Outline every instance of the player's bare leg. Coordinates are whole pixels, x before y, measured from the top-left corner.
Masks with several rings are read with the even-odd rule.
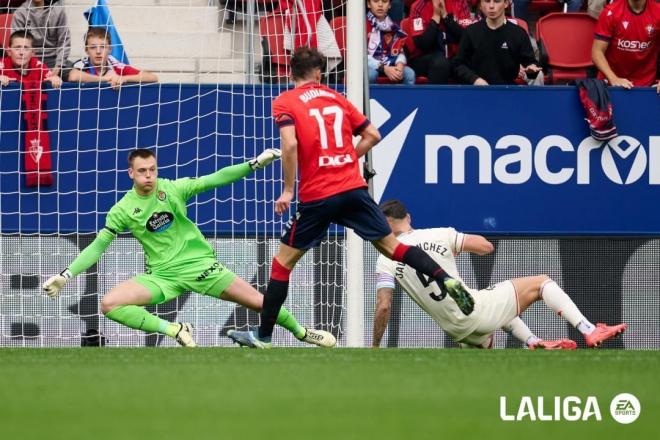
[[[103,298],[101,302],[101,310],[104,315],[114,321],[134,329],[142,330],[148,333],[160,333],[175,338],[180,345],[188,347],[196,347],[192,334],[193,327],[188,323],[172,323],[162,319],[148,312],[143,306],[152,303],[152,294],[148,288],[133,280],[127,280],[113,287]]]
[[[308,329],[300,325],[294,316],[285,308],[281,307],[278,313],[276,323],[290,331],[297,339],[308,343],[325,347],[333,347],[336,343],[336,339],[331,333],[320,330]],[[248,283],[240,277],[236,277],[228,287],[221,293],[220,298],[229,301],[234,302],[257,312],[261,312],[264,300],[264,296]],[[242,344],[244,335],[240,335],[247,332],[238,332],[234,330],[230,330],[227,335],[239,344]],[[255,347],[258,348],[266,348],[264,347]]]
[[[591,347],[596,347],[606,340],[622,333],[627,328],[627,324],[621,324],[610,326],[600,323],[595,325],[585,318],[571,299],[553,280],[546,275],[530,276],[511,280],[515,287],[518,297],[520,314],[534,302],[542,299],[547,306],[560,316],[566,320],[583,334],[586,344]]]
[[[270,348],[273,329],[288,294],[288,287],[290,274],[298,260],[303,256],[306,250],[296,248],[280,243],[278,254],[272,259],[271,275],[266,292],[263,299],[263,306],[260,314],[261,322],[257,332],[249,331],[234,331],[228,332],[228,336],[241,345],[256,348]],[[323,342],[324,338],[313,338],[313,340],[304,340],[308,342],[326,346]],[[336,342],[332,336],[332,346]]]
[[[470,315],[474,309],[474,300],[472,296],[460,282],[450,277],[426,252],[415,246],[409,246],[401,243],[392,233],[378,240],[372,241],[372,243],[381,254],[393,260],[402,262],[435,280],[440,288],[452,297],[462,312],[466,315]]]

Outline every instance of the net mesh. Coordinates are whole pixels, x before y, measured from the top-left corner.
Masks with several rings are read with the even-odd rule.
[[[81,344],[81,334],[91,329],[101,330],[110,346],[173,345],[172,339],[133,330],[108,320],[99,313],[99,298],[116,284],[144,271],[144,253],[138,242],[128,234],[117,237],[96,265],[70,282],[54,302],[43,295],[40,286],[47,276],[60,272],[93,240],[111,206],[132,186],[126,172],[126,155],[135,147],[152,147],[159,159],[159,176],[172,179],[198,176],[250,159],[263,150],[280,144],[270,113],[271,100],[289,87],[287,65],[291,48],[308,43],[317,45],[329,59],[324,81],[331,85],[343,80],[343,64],[335,33],[343,9],[341,1],[275,1],[115,0],[106,2],[131,66],[158,76],[154,84],[126,82],[114,90],[109,79],[79,85],[66,81],[60,91],[43,84],[45,117],[42,129],[50,141],[52,186],[26,187],[25,149],[25,84],[17,82],[0,89],[0,288],[0,346],[75,346]],[[280,195],[281,167],[277,165],[250,175],[242,181],[192,198],[187,211],[214,247],[219,260],[263,293],[285,218],[274,216],[272,202]],[[287,306],[302,324],[322,328],[341,336],[345,311],[344,290],[345,278],[343,230],[331,230],[322,246],[306,255],[293,273]],[[244,329],[258,325],[258,315],[234,304],[188,292],[170,303],[147,308],[170,321],[190,321],[196,328],[196,339],[200,345],[229,345],[225,332],[231,328]],[[84,40],[89,25],[84,13],[97,4],[95,0],[69,0],[51,3],[49,15],[66,17],[66,24],[55,26],[53,17],[42,27],[38,18],[26,21],[33,34],[69,35],[71,48],[67,59],[80,68],[85,57],[94,58]],[[279,345],[302,345],[286,331],[278,328],[274,336]],[[0,19],[3,35],[10,35],[12,16]],[[48,42],[35,51],[46,54]],[[109,20],[101,18],[100,25],[110,25]]]

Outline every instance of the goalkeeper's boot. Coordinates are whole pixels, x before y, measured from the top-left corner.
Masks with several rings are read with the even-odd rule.
[[[457,304],[459,308],[464,315],[470,315],[474,309],[474,299],[472,296],[462,284],[462,283],[455,279],[450,277],[445,277],[441,284],[441,289],[445,291]]]
[[[323,347],[330,348],[336,346],[336,339],[331,333],[326,331],[307,328],[305,328],[306,332],[304,336],[298,339],[303,342]]]
[[[193,338],[193,326],[189,323],[179,323],[180,328],[175,337],[176,341],[182,346],[187,347],[197,347],[197,345]]]
[[[242,347],[247,347],[261,349],[269,349],[273,347],[270,341],[261,340],[255,333],[254,331],[242,331],[230,330],[227,332],[227,336]]]
[[[558,340],[538,340],[532,344],[528,344],[528,348],[532,350],[538,349],[551,350],[574,350],[578,347],[575,341],[568,339],[560,339]]]
[[[597,347],[605,341],[618,335],[622,333],[627,329],[628,325],[624,323],[618,325],[610,326],[603,323],[597,323],[594,331],[589,334],[585,334],[584,336],[587,346],[592,347]]]

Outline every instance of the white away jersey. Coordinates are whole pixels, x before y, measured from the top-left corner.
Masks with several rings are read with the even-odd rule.
[[[459,340],[471,333],[477,326],[477,320],[473,319],[480,304],[475,300],[475,311],[469,316],[464,315],[452,298],[443,294],[436,282],[403,263],[394,261],[380,254],[377,263],[377,288],[389,287],[394,289],[394,281],[398,282],[411,298],[424,310],[453,338]],[[417,229],[401,234],[397,238],[404,244],[417,246],[428,253],[450,276],[458,280],[465,285],[458,272],[455,258],[462,250],[464,235],[451,228],[434,228],[432,229]],[[467,288],[475,298],[476,290]]]

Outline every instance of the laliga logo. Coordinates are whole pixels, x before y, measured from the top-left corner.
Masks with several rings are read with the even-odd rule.
[[[525,420],[534,421],[587,421],[591,419],[601,422],[602,417],[598,401],[595,396],[589,396],[584,400],[577,396],[568,396],[564,397],[556,396],[548,403],[543,396],[539,396],[535,399],[530,396],[522,396],[516,410],[510,411],[506,396],[500,396],[500,420],[505,421],[521,421]],[[617,422],[623,424],[629,424],[633,422],[639,417],[641,410],[641,405],[637,397],[629,393],[621,393],[614,397],[610,404],[610,412],[613,419]]]
[[[528,181],[534,173],[542,182],[553,185],[564,184],[575,177],[577,184],[591,184],[591,161],[600,156],[600,167],[607,178],[616,184],[627,185],[637,182],[648,169],[648,183],[652,185],[660,185],[660,136],[650,136],[647,149],[636,139],[630,136],[619,136],[605,143],[597,141],[590,137],[583,140],[576,149],[567,138],[556,135],[547,136],[541,139],[533,149],[530,139],[517,135],[510,135],[500,138],[493,147],[486,139],[475,135],[469,135],[459,138],[449,135],[425,135],[425,183],[438,183],[439,152],[444,149],[451,150],[451,184],[465,184],[465,160],[467,151],[476,152],[478,163],[478,184],[490,184],[494,180],[506,184],[522,184]],[[569,158],[569,166],[558,167],[551,162],[547,156]],[[614,156],[621,162],[632,163],[627,174],[622,175]],[[499,151],[505,153],[494,159],[493,154]],[[567,164],[565,158],[561,163]]]

